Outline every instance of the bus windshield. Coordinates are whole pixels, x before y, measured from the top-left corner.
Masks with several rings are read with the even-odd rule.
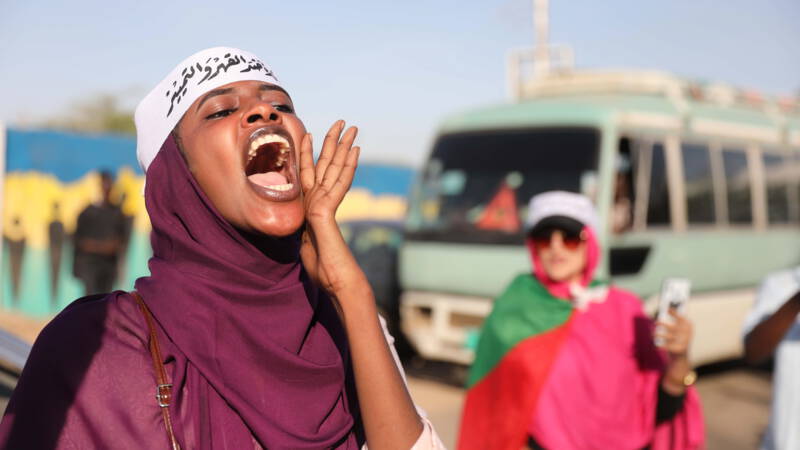
[[[529,199],[535,194],[550,190],[565,190],[595,196],[599,148],[599,131],[592,128],[560,128],[517,129],[474,132],[443,135],[437,141],[412,198],[407,223],[407,239],[496,244],[520,244],[523,240],[522,229]]]

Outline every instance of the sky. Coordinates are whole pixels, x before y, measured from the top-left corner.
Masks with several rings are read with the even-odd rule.
[[[31,126],[49,117],[68,115],[76,103],[100,94],[117,94],[130,109],[181,60],[200,49],[223,44],[253,52],[270,65],[292,95],[298,114],[311,132],[320,137],[339,117],[359,127],[363,160],[418,165],[427,155],[443,116],[469,108],[507,101],[505,60],[508,49],[532,46],[534,35],[530,0],[342,1],[189,1],[185,0],[118,2],[104,0],[38,1],[0,0],[0,120],[11,126]],[[672,0],[664,3],[629,0],[550,0],[550,42],[570,45],[575,52],[577,68],[620,68],[657,69],[696,79],[720,81],[773,94],[800,93],[800,3],[796,0]]]

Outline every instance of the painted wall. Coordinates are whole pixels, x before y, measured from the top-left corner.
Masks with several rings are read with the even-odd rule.
[[[119,289],[131,289],[136,278],[148,275],[147,262],[151,254],[149,243],[150,224],[145,210],[142,192],[144,177],[135,157],[135,141],[132,137],[107,135],[87,135],[52,131],[7,129],[6,134],[6,153],[2,210],[3,240],[0,279],[0,306],[36,317],[52,315],[83,294],[83,286],[72,274],[73,247],[71,237],[74,232],[78,215],[89,204],[100,199],[99,170],[105,169],[117,174],[112,197],[119,203],[130,224],[130,238],[115,285]],[[401,219],[405,213],[407,193],[413,177],[412,168],[371,164],[360,164],[351,191],[339,209],[338,220],[369,219]]]

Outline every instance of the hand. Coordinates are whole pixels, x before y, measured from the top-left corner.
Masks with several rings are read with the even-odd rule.
[[[352,145],[358,131],[352,127],[342,135],[345,123],[338,120],[327,133],[316,167],[313,161],[311,135],[306,135],[300,148],[300,177],[306,221],[300,253],[304,267],[311,278],[331,295],[346,331],[360,409],[367,441],[370,448],[410,448],[424,428],[408,392],[402,375],[395,363],[380,324],[373,294],[366,277],[347,246],[335,221],[336,210],[350,187],[356,170],[359,148]]]
[[[360,148],[352,146],[357,133],[356,127],[351,127],[342,135],[345,123],[340,120],[331,127],[325,138],[319,159],[316,166],[313,161],[312,139],[310,134],[305,135],[300,148],[300,177],[306,221],[306,227],[302,235],[301,257],[306,270],[314,281],[335,297],[343,290],[367,281],[349,250],[335,221],[335,213],[352,183],[357,165]]]
[[[671,324],[663,322],[659,322],[656,327],[655,335],[661,339],[663,343],[660,347],[664,348],[670,355],[672,359],[686,357],[687,355],[693,332],[692,323],[684,316],[679,314],[675,308],[669,308],[669,314],[675,322]]]
[[[688,351],[692,335],[692,323],[684,316],[679,314],[674,308],[670,308],[669,313],[674,320],[673,324],[657,323],[656,335],[662,339],[662,346],[669,354],[669,360],[662,381],[662,386],[664,390],[672,395],[682,395],[686,390],[684,379],[686,375],[690,373],[691,367],[688,358]]]

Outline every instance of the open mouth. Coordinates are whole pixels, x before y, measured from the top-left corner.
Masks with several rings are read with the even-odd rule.
[[[289,138],[281,133],[260,129],[251,137],[245,160],[245,175],[250,182],[265,189],[276,193],[292,191],[295,186],[293,149]]]

